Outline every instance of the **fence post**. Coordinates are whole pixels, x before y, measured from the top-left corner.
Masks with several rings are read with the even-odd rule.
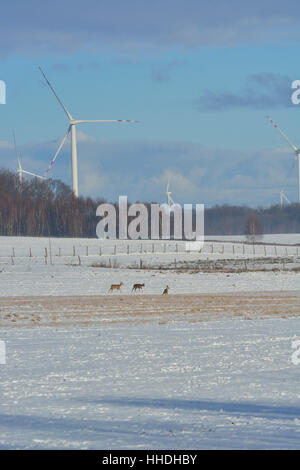
[[[11,258],[12,265],[14,265],[14,257],[12,255]]]
[[[75,246],[73,244],[73,256],[75,256]]]
[[[79,264],[77,265],[81,266],[81,259],[79,255],[78,256],[78,262]]]
[[[32,257],[32,252],[30,247],[29,250],[29,257]]]

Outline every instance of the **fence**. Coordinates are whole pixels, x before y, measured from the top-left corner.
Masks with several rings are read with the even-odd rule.
[[[0,247],[0,264],[9,264],[13,265],[26,263],[41,264],[61,264],[84,265],[115,268],[124,267],[163,269],[176,269],[193,268],[211,271],[231,269],[248,270],[253,269],[259,265],[262,270],[266,265],[271,266],[278,265],[280,269],[285,269],[287,265],[299,266],[298,258],[300,254],[299,245],[280,245],[221,242],[205,242],[202,248],[197,251],[186,251],[186,242],[178,241],[164,241],[100,240],[83,243],[73,243],[69,240],[57,239],[49,239],[46,247],[46,239],[38,239],[29,244],[20,243],[16,246],[6,245]]]

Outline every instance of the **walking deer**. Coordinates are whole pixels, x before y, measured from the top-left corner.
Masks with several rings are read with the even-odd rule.
[[[109,292],[113,292],[115,290],[119,290],[120,292],[120,289],[123,284],[123,282],[120,282],[120,284],[112,284],[109,290]]]
[[[138,284],[134,284],[132,290],[132,291],[141,290],[142,290],[145,285],[144,283],[140,284],[136,283]]]

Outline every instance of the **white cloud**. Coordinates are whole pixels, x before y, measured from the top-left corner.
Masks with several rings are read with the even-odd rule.
[[[288,151],[285,146],[281,148],[248,150],[244,149],[216,149],[188,143],[152,142],[133,141],[129,142],[109,142],[97,140],[80,131],[79,138],[78,160],[80,193],[85,196],[100,197],[113,202],[118,200],[119,195],[127,195],[130,202],[141,201],[166,202],[166,183],[170,176],[170,190],[175,203],[203,203],[207,205],[230,203],[235,204],[266,205],[278,201],[278,193],[285,185],[286,193],[290,200],[297,200],[297,175],[293,153]],[[43,143],[32,143],[18,148],[22,159],[22,167],[41,175],[48,166],[57,147],[52,141]],[[71,184],[70,146],[66,145],[55,162],[49,176],[55,179],[61,179],[69,185]],[[0,166],[16,171],[16,158],[14,148],[6,143],[0,146]]]

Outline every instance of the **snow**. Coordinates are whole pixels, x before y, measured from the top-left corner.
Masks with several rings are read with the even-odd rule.
[[[57,267],[47,267],[43,267],[17,269],[13,267],[0,274],[0,297],[47,295],[92,295],[107,294],[111,284],[123,281],[124,285],[121,290],[123,294],[130,294],[133,284],[137,282],[145,283],[144,292],[148,294],[160,294],[166,285],[170,285],[170,293],[221,293],[272,291],[299,291],[300,279],[300,273],[288,272],[276,273],[257,272],[224,274],[226,273],[187,273],[159,272],[139,270],[114,270],[80,267],[66,267],[60,271]]]
[[[43,251],[49,240],[0,237],[0,339],[6,345],[6,364],[0,363],[0,449],[294,449],[300,447],[299,365],[292,361],[297,333],[300,329],[299,271],[210,272],[114,268],[92,267],[99,248],[99,240],[51,239],[53,263],[45,262]],[[225,314],[225,304],[212,315],[166,317],[162,307],[155,315],[127,321],[123,313],[127,298],[137,307],[152,302],[156,309],[161,298],[173,308],[176,298],[190,295],[197,304],[197,296],[206,295],[209,303],[223,295],[238,300],[234,311]],[[95,295],[103,299],[103,315],[98,322],[88,320],[83,327],[71,319],[68,323],[59,322],[51,326],[41,308],[48,302],[50,306],[67,296],[80,304],[87,313],[90,309],[89,302]],[[15,315],[31,315],[25,310],[32,301],[38,310],[41,321],[33,327],[16,316],[15,324],[3,321],[8,309]],[[264,296],[277,302],[277,314],[257,315],[258,306],[251,298],[260,299]],[[131,294],[132,284],[145,281],[144,293]],[[110,284],[124,282],[121,293],[108,294]],[[139,259],[140,241],[131,244],[132,258]],[[160,295],[166,285],[170,285],[170,295],[166,298]],[[81,266],[73,255],[73,245],[82,258]],[[203,256],[213,259],[209,243]],[[109,252],[114,246],[103,242],[101,246]],[[105,310],[108,301],[112,303],[114,313]],[[68,311],[61,308],[60,317],[67,317]],[[181,253],[186,259],[200,255]],[[114,323],[109,321],[114,315],[121,318]],[[14,264],[10,260],[13,247],[15,251]],[[169,257],[174,259],[174,243]],[[287,314],[292,304],[294,316]],[[228,242],[228,252],[232,251],[232,243]],[[58,247],[66,252],[58,256]],[[160,257],[167,256],[161,249]],[[249,314],[243,315],[246,306]],[[89,245],[89,255],[84,254]],[[31,247],[32,257],[27,256]]]
[[[293,365],[291,342],[300,326],[300,319],[271,319],[256,321],[235,320],[223,322],[180,323],[106,326],[102,328],[75,328],[5,329],[0,333],[7,344],[7,364],[1,368],[0,448],[37,449],[232,449],[299,448],[300,425],[299,384],[300,366]]]
[[[300,244],[300,234],[294,233],[290,233],[288,234],[264,234],[260,240],[261,242],[266,243],[296,244]],[[247,241],[247,237],[244,235],[228,235],[226,236],[207,236],[205,240],[213,240],[239,242]]]

